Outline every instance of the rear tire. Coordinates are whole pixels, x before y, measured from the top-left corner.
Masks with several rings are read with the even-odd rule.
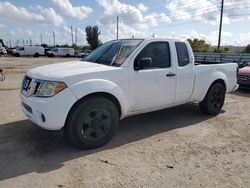
[[[118,126],[119,122],[119,114],[117,109],[113,103],[109,100],[103,97],[93,96],[94,97],[89,97],[84,100],[78,102],[69,113],[65,126],[65,132],[68,139],[72,144],[78,147],[85,149],[91,149],[103,146],[104,145],[111,140]]]
[[[66,54],[67,59],[69,56],[70,58],[70,54]]]
[[[224,104],[225,97],[225,93],[226,91],[224,86],[220,83],[214,83],[209,89],[204,99],[199,104],[201,111],[202,111],[206,114],[211,115],[218,115],[220,112]]]
[[[39,57],[39,53],[35,53],[34,56],[35,57]]]
[[[14,56],[16,57],[20,57],[20,54],[19,53],[15,53]]]

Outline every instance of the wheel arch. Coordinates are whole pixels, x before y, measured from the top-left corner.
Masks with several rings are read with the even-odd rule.
[[[218,83],[222,84],[225,89],[225,91],[227,91],[227,87],[225,81],[222,79],[218,79],[216,80],[212,83],[207,91],[208,93],[208,91],[211,87],[213,85],[216,83]]]
[[[93,92],[95,93],[91,93],[84,96],[75,102],[71,107],[67,115],[66,121],[67,121],[69,116],[72,111],[77,105],[83,101],[88,99],[89,98],[97,96],[103,97],[109,100],[114,104],[118,111],[120,119],[122,115],[122,108],[120,103],[118,99],[113,95],[107,92]]]
[[[202,99],[203,100],[209,91],[210,89],[214,84],[218,83],[222,84],[225,89],[225,93],[227,90],[227,88],[225,80],[221,79],[223,78],[219,78],[215,80],[214,80],[205,91],[203,96]]]
[[[206,77],[205,77],[200,80],[196,81],[194,91],[192,97],[190,101],[198,102],[202,101],[205,97],[207,93],[213,84],[217,83],[221,83],[224,86],[226,93],[228,89],[227,86],[228,86],[226,76],[223,74],[216,74],[214,73],[210,78]]]

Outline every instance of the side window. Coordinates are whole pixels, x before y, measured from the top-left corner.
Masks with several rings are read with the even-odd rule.
[[[149,44],[137,55],[137,56],[134,63],[135,71],[136,69],[138,70],[138,68],[136,68],[136,66],[140,67],[140,69],[162,68],[166,68],[171,67],[170,56],[170,51],[168,42],[153,42]],[[145,67],[143,67],[139,64],[141,64],[143,59],[148,59],[152,62]]]
[[[176,50],[177,51],[178,63],[179,67],[182,67],[187,65],[188,63],[189,65],[189,59],[188,50],[186,44],[183,42],[175,42]]]

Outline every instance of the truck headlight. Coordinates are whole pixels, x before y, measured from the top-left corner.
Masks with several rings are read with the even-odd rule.
[[[64,82],[50,81],[44,81],[41,86],[41,88],[40,86],[37,92],[37,96],[42,97],[49,97],[53,96],[61,91],[67,87],[65,83]]]

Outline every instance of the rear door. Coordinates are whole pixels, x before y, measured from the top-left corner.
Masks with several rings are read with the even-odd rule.
[[[176,74],[175,69],[173,65],[170,50],[170,46],[168,42],[158,41],[160,42],[151,42],[146,45],[136,56],[133,60],[133,70],[130,71],[129,81],[130,93],[130,101],[132,101],[132,107],[131,111],[147,111],[147,110],[160,108],[174,103],[175,95],[175,84],[176,79],[175,74]],[[138,70],[135,69],[135,65],[142,58],[152,58],[152,65],[142,69]]]
[[[188,101],[192,94],[194,85],[195,74],[194,63],[191,57],[192,52],[189,52],[189,48],[188,48],[186,43],[184,42],[175,42],[176,53],[177,61],[177,72],[178,72],[177,76],[176,95],[175,103],[184,103]]]

